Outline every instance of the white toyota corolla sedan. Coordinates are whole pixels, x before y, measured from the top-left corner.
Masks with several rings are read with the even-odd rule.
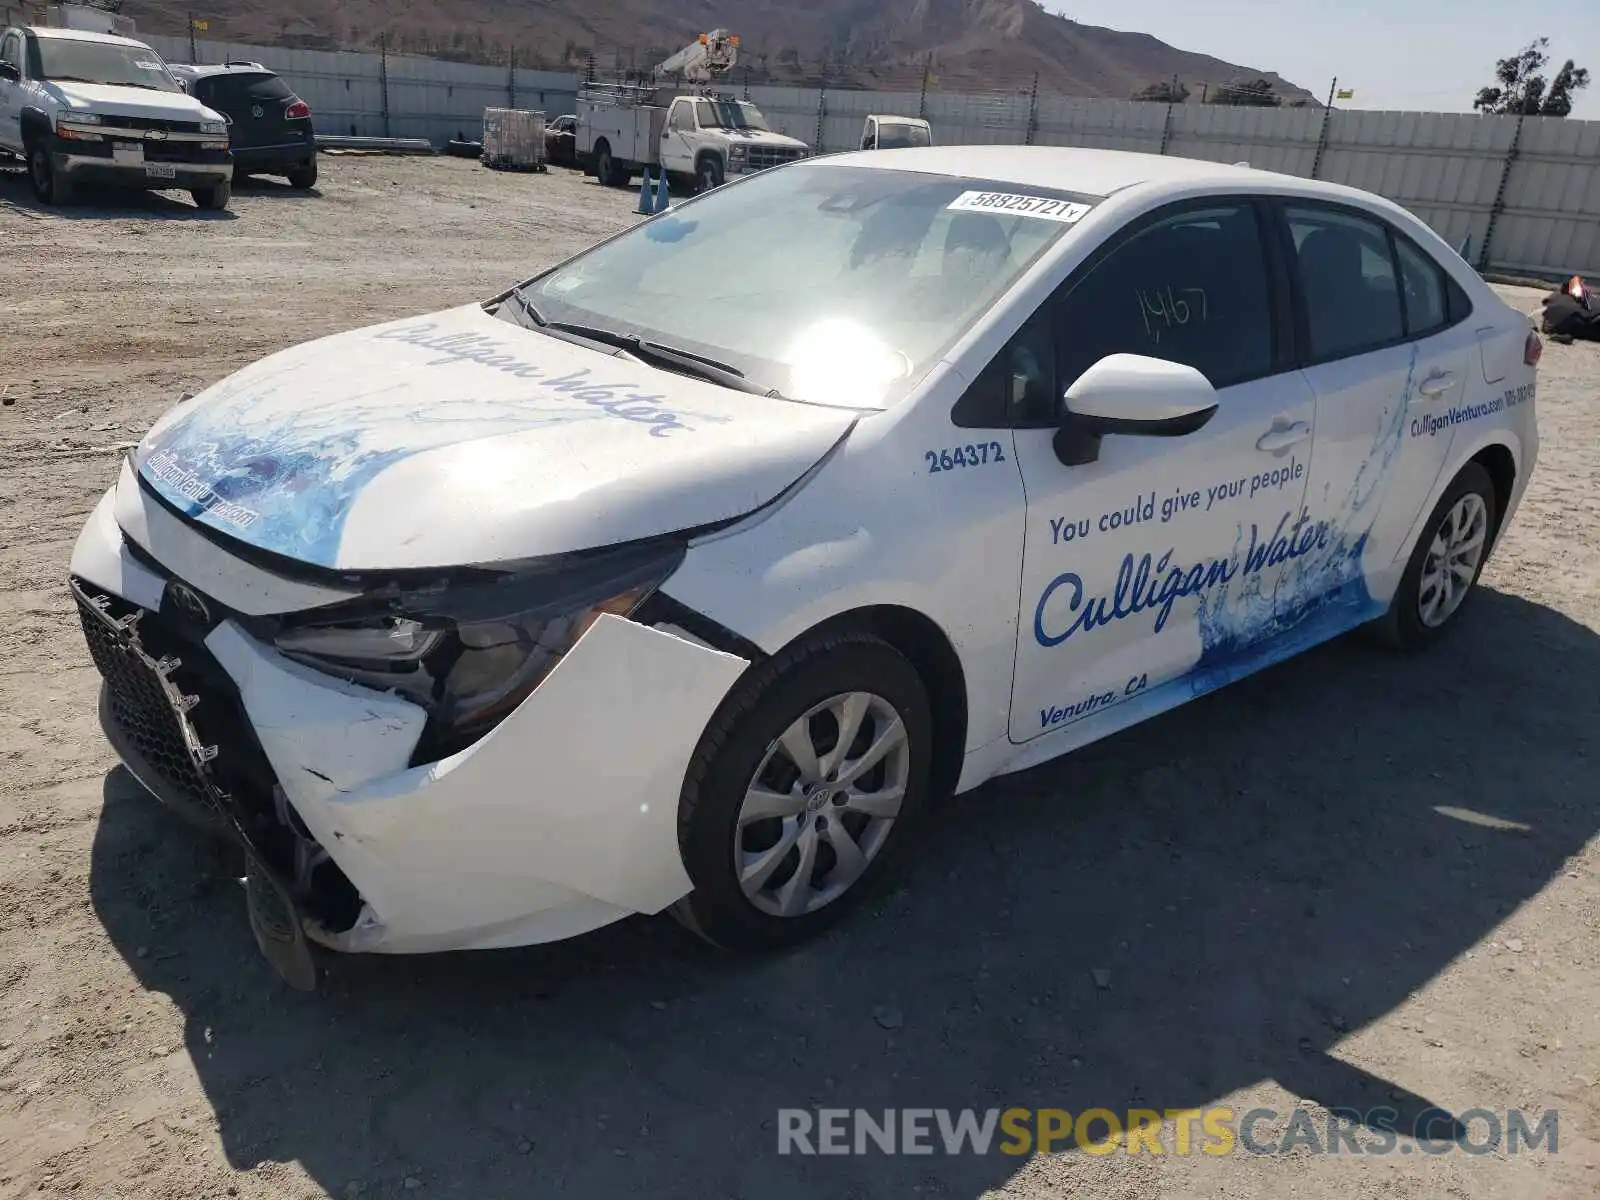
[[[1423,222],[1372,194],[1244,168],[1089,149],[951,147],[829,156],[760,174],[659,214],[490,301],[351,331],[269,356],[166,413],[131,456],[76,543],[70,581],[103,683],[101,723],[127,768],[156,796],[221,828],[246,848],[251,920],[265,952],[294,983],[314,979],[311,943],[345,951],[418,952],[548,942],[664,908],[717,945],[755,949],[805,938],[840,916],[900,853],[931,798],[1051,759],[1363,624],[1405,649],[1428,646],[1455,622],[1534,469],[1536,334]]]

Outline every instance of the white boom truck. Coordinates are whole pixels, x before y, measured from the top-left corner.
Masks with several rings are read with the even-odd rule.
[[[701,37],[657,66],[649,82],[588,83],[576,99],[576,152],[579,164],[604,185],[626,187],[637,174],[665,171],[673,185],[704,191],[722,184],[726,176],[761,170],[810,155],[807,143],[771,131],[759,109],[748,101],[715,92],[707,86],[730,71],[738,58],[739,38],[718,29]],[[690,85],[691,91],[680,93],[676,84]]]
[[[226,119],[187,93],[154,49],[115,30],[131,30],[131,23],[104,6],[62,4],[48,11],[49,25],[23,25],[0,29],[0,150],[24,159],[36,197],[44,204],[67,204],[79,182],[148,189],[187,189],[201,208],[222,209],[229,204],[233,166]]]

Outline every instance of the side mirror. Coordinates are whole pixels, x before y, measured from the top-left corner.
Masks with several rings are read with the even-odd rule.
[[[20,69],[14,64],[10,62],[0,62],[0,79],[15,82],[20,82],[21,78]]]
[[[190,92],[189,91],[188,81],[178,76],[175,81],[180,90],[186,93]]]
[[[1113,354],[1096,362],[1065,390],[1062,422],[1052,442],[1057,456],[1064,465],[1084,465],[1098,460],[1101,438],[1106,435],[1172,437],[1188,435],[1203,427],[1216,413],[1218,405],[1215,389],[1202,373],[1190,366],[1133,354]]]

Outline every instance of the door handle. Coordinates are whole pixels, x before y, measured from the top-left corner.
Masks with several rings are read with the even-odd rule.
[[[1256,449],[1280,455],[1309,438],[1312,432],[1311,426],[1305,422],[1295,422],[1287,425],[1276,423],[1256,440]]]
[[[1455,384],[1455,376],[1453,372],[1440,370],[1432,373],[1419,385],[1419,390],[1422,395],[1432,398],[1441,395],[1450,389]]]

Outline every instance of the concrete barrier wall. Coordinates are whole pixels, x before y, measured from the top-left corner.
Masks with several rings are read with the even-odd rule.
[[[1450,114],[1158,104],[1059,97],[1030,91],[978,94],[870,92],[776,86],[739,87],[763,111],[772,127],[828,153],[855,149],[867,113],[926,115],[940,144],[1033,144],[1108,148],[1250,164],[1258,168],[1343,183],[1382,194],[1412,210],[1481,268],[1547,275],[1600,274],[1600,122]],[[196,55],[203,63],[239,59],[261,62],[284,76],[313,109],[319,130],[357,135],[423,137],[440,144],[458,135],[477,140],[486,106],[542,109],[548,118],[572,112],[580,78],[569,73],[482,66],[395,55],[301,50],[201,41]],[[191,58],[186,38],[154,37],[146,39],[173,63]]]

